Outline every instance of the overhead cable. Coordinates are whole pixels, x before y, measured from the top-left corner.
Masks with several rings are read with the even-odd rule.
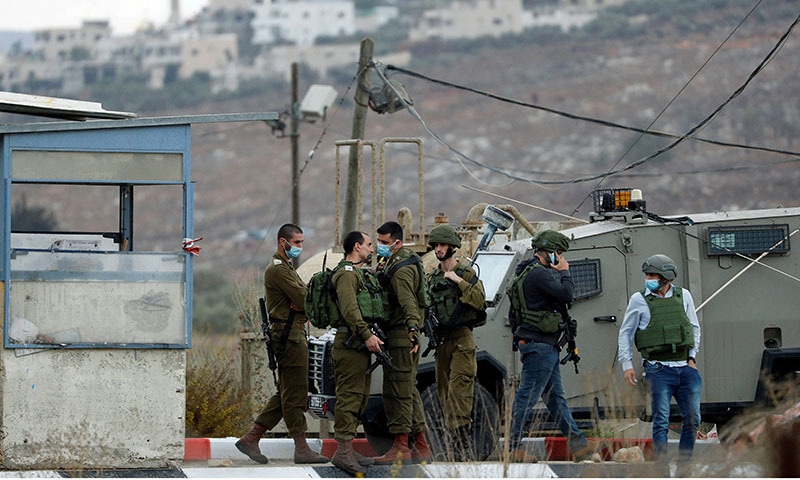
[[[757,2],[726,37],[703,63],[675,94],[670,100],[651,121],[646,130],[650,129],[700,73],[732,37],[757,8],[761,4],[763,0],[758,0]],[[609,170],[613,170],[632,150],[645,134],[642,130],[636,139],[627,148]],[[573,210],[573,215],[577,213],[585,202],[591,197],[591,190]],[[604,177],[599,180],[592,190],[598,190],[607,177]]]
[[[658,156],[669,151],[690,137],[698,130],[715,118],[718,113],[734,99],[739,96],[755,77],[760,73],[786,41],[789,35],[800,20],[800,14],[766,56],[751,73],[742,85],[737,88],[728,98],[701,121],[688,130],[685,134],[678,136],[671,135],[675,140],[671,143],[642,158],[635,161],[625,167],[598,174],[564,180],[543,180],[523,177],[489,165],[471,158],[450,145],[433,132],[415,110],[410,105],[406,105],[407,109],[437,141],[460,157],[472,163],[509,178],[529,183],[545,185],[579,183],[598,179],[614,175],[637,167]],[[568,114],[510,99],[493,94],[482,92],[466,87],[461,87],[451,84],[452,86],[480,93],[496,99],[528,107],[539,108],[572,118],[591,121],[612,126],[619,126],[609,122]],[[391,65],[386,65],[387,70],[393,70],[410,74],[437,83],[446,83]],[[799,157],[800,153],[784,151],[783,153]],[[379,75],[386,80],[383,72],[376,68]]]

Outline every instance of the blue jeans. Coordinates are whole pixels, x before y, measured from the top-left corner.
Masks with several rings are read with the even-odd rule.
[[[574,420],[566,402],[564,389],[560,372],[559,353],[555,345],[536,342],[530,342],[517,345],[521,354],[522,368],[519,388],[516,393],[512,410],[512,425],[509,442],[511,450],[519,449],[526,428],[532,418],[533,408],[541,395],[550,413],[555,419],[561,431],[568,440],[569,447],[573,451],[577,451],[587,445],[587,439]]]
[[[656,459],[665,459],[667,452],[667,436],[669,428],[670,404],[672,397],[676,399],[682,418],[682,425],[679,446],[679,455],[686,457],[691,457],[694,447],[699,425],[701,420],[700,409],[702,382],[698,370],[689,366],[679,367],[666,366],[659,363],[645,362],[644,367],[647,381],[650,386],[652,398],[651,404],[653,419],[653,448]]]

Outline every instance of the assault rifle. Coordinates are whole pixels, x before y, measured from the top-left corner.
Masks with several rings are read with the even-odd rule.
[[[566,344],[567,348],[567,354],[561,359],[560,364],[565,365],[571,360],[574,364],[575,373],[579,374],[578,365],[580,359],[576,342],[577,330],[577,321],[567,313],[566,304],[559,309],[559,313],[562,315],[563,321],[560,326],[562,327],[562,334],[558,342],[558,350],[560,351]]]
[[[268,357],[268,366],[272,373],[276,389],[278,386],[278,382],[276,372],[277,366],[277,362],[270,332],[270,327],[269,316],[266,307],[265,299],[262,296],[259,300],[262,330],[264,336]]]
[[[367,367],[366,374],[370,374],[381,365],[385,368],[393,368],[392,358],[385,350],[384,345],[380,345],[380,352],[369,352],[375,354],[376,358],[374,362]],[[381,328],[379,327],[377,323],[373,323],[369,327],[372,333],[378,337],[383,343],[387,342],[388,338]],[[355,343],[359,341],[356,333],[352,333],[344,342],[344,347],[352,348]],[[357,351],[362,352],[366,350],[366,344],[363,342],[359,342],[355,348]]]
[[[427,307],[426,310],[422,331],[423,334],[428,337],[428,343],[426,348],[421,357],[426,357],[431,350],[437,350],[439,341],[436,332],[439,326],[439,321],[431,307]]]

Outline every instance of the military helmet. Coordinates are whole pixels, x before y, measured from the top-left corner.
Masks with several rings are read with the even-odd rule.
[[[677,269],[675,264],[671,258],[663,254],[656,254],[646,259],[642,266],[642,271],[645,273],[650,273],[659,274],[670,281],[674,280],[677,276]]]
[[[568,251],[570,239],[561,233],[554,230],[545,230],[536,234],[531,241],[531,245],[536,248],[550,252],[554,252],[559,251],[564,252]]]
[[[461,241],[454,227],[447,225],[439,225],[431,230],[428,241],[429,245],[433,246],[437,243],[446,244],[459,248],[461,247]]]

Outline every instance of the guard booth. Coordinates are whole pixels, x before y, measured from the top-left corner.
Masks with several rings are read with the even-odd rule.
[[[0,368],[0,455],[3,469],[47,469],[170,468],[183,459],[184,450],[186,349],[192,346],[192,292],[193,186],[190,175],[190,128],[193,123],[276,120],[276,113],[258,113],[0,125],[0,162],[3,174],[0,190],[0,272],[4,343]],[[26,199],[40,205],[42,197],[63,209],[78,209],[93,227],[75,231],[36,231],[18,228],[19,218],[12,221],[14,208]],[[174,238],[155,247],[139,241],[136,194],[164,194],[165,208],[146,212],[173,227]],[[97,203],[95,189],[103,190]]]

